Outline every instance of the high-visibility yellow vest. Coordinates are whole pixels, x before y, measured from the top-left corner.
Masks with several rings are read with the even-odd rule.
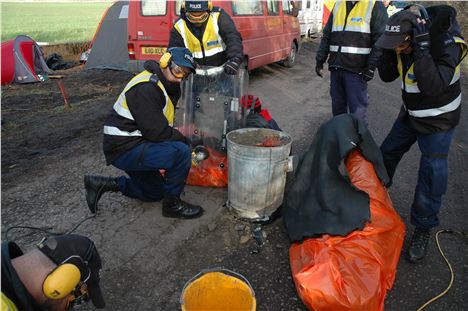
[[[202,39],[202,44],[198,39],[189,29],[184,19],[180,19],[174,24],[174,28],[179,32],[184,41],[185,47],[191,51],[195,59],[201,59],[212,56],[225,51],[226,50],[226,46],[219,33],[218,19],[220,15],[220,12],[211,12],[207,22],[205,30]]]
[[[456,68],[448,89],[444,94],[439,97],[432,100],[425,99],[423,103],[418,100],[422,96],[416,96],[421,93],[420,91],[416,76],[414,72],[414,63],[411,64],[406,72],[404,72],[401,56],[397,55],[398,64],[397,66],[401,81],[401,88],[406,98],[405,105],[410,116],[421,118],[434,117],[458,109],[461,103],[461,93],[460,88],[454,85],[460,80],[460,66],[461,62],[468,52],[467,44],[465,42],[462,38],[454,36],[453,38],[454,42],[460,46],[462,52],[460,62]],[[414,97],[414,101],[410,99]],[[452,89],[451,86],[455,86]]]
[[[365,34],[369,34],[369,40],[363,40],[364,35],[360,37],[346,34],[341,37],[343,44],[330,44],[330,52],[339,52],[353,54],[370,54],[371,50],[370,40],[372,11],[375,4],[375,0],[370,1],[358,1],[354,6],[347,16],[346,1],[337,1],[333,9],[333,17],[332,32],[351,32]]]
[[[128,107],[126,99],[126,94],[129,90],[135,86],[140,83],[147,82],[151,81],[152,76],[157,76],[148,71],[144,71],[132,78],[126,86],[119,96],[113,107],[114,111],[120,116],[127,119],[134,121],[134,119]],[[173,127],[174,121],[174,117],[175,109],[173,104],[165,89],[165,88],[161,81],[158,79],[156,83],[159,88],[161,89],[164,94],[166,102],[164,107],[163,112],[165,116],[168,121],[169,126]],[[130,132],[121,130],[118,127],[105,125],[104,128],[104,134],[110,135],[121,136],[142,136],[141,131],[137,130]]]

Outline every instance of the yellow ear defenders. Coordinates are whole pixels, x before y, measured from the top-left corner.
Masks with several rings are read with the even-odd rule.
[[[190,72],[184,72],[184,70],[173,62],[172,63],[172,58],[171,49],[169,49],[160,59],[160,67],[161,69],[165,69],[169,67],[170,65],[172,75],[178,79],[182,79],[186,77],[189,73]]]
[[[90,242],[84,259],[77,255],[73,255],[67,258],[57,265],[57,267],[48,274],[43,283],[42,289],[45,296],[50,299],[56,300],[63,299],[72,293],[75,297],[73,298],[80,298],[76,295],[81,295],[86,294],[81,292],[81,288],[89,279],[91,275],[91,271],[88,266],[88,262],[93,254],[94,247],[94,243]],[[55,260],[45,253],[43,253],[47,256],[55,263]]]
[[[160,59],[160,67],[161,69],[165,69],[170,65],[172,58],[172,56],[170,52],[165,52]]]
[[[90,272],[87,266],[79,256],[70,256],[54,269],[46,278],[43,283],[43,292],[46,297],[55,300],[64,298],[73,292],[90,278]]]

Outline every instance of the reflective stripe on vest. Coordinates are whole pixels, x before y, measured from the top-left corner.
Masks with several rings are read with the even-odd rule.
[[[194,58],[199,59],[206,57],[212,56],[222,52],[226,50],[226,46],[221,37],[219,33],[219,29],[218,20],[220,12],[211,12],[206,25],[205,31],[202,38],[203,50],[198,39],[188,28],[184,19],[180,19],[175,23],[174,27],[180,34],[184,41],[185,47],[189,49],[192,53]]]
[[[448,103],[441,102],[442,106],[425,109],[413,109],[416,107],[411,107],[411,103],[405,103],[409,115],[413,117],[423,118],[428,117],[433,117],[450,112],[454,111],[459,108],[461,101],[461,93],[454,99]],[[411,94],[418,94],[422,92],[419,89],[416,77],[414,73],[414,62],[411,65],[403,78],[403,65],[401,60],[401,56],[397,54],[398,65],[397,66],[401,81],[401,87],[404,92]],[[458,37],[453,37],[454,41],[461,47],[461,56],[458,64],[454,72],[453,76],[449,85],[452,85],[459,81],[460,77],[460,64],[468,52],[468,48],[464,40]]]
[[[134,121],[134,119],[128,107],[126,99],[126,94],[131,88],[140,83],[149,82],[153,74],[147,71],[143,71],[132,79],[130,81],[126,86],[119,96],[113,107],[114,111],[120,116],[127,119]],[[158,79],[157,85],[163,93],[165,98],[165,104],[163,109],[163,113],[168,121],[169,126],[173,127],[175,109],[173,104],[165,89],[163,84]],[[104,126],[104,134],[110,135],[121,136],[142,136],[141,132],[138,130],[130,132],[120,130],[116,127],[108,126]]]
[[[345,53],[360,54],[370,54],[370,53],[372,49],[370,48],[362,48],[345,46],[341,46],[341,52]],[[335,45],[330,45],[330,51],[333,52],[338,52],[339,47]]]
[[[346,18],[347,9],[346,6],[346,1],[337,1],[333,9],[333,19],[332,32],[344,31],[348,31],[364,33],[371,33],[370,20],[371,22],[372,11],[376,1],[372,0],[373,1],[358,1],[351,10]]]
[[[131,132],[123,131],[116,127],[112,126],[104,126],[104,134],[116,136],[142,136],[141,132],[138,130],[133,131]]]
[[[15,304],[2,292],[1,295],[1,311],[18,311],[18,310]]]
[[[425,117],[432,117],[456,110],[460,105],[461,103],[461,96],[462,98],[461,92],[458,97],[448,104],[441,107],[428,109],[420,110],[409,110],[408,108],[408,114],[414,117],[424,118]]]

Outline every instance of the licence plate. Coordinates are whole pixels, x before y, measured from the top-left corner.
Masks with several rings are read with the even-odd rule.
[[[142,54],[145,55],[161,55],[165,53],[166,49],[165,47],[142,47]]]

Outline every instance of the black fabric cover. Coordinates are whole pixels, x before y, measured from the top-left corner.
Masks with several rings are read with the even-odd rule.
[[[376,172],[381,181],[387,184],[389,180],[379,148],[366,128],[363,123],[350,114],[345,114],[334,117],[319,128],[309,149],[301,158],[296,171],[296,178],[287,194],[283,208],[283,218],[291,242],[301,241],[305,238],[315,237],[325,234],[344,236],[354,230],[363,228],[365,224],[370,218],[369,198],[366,193],[354,187],[347,176],[345,166],[340,171],[340,166],[348,153],[355,148],[358,147],[366,159],[373,163]]]

